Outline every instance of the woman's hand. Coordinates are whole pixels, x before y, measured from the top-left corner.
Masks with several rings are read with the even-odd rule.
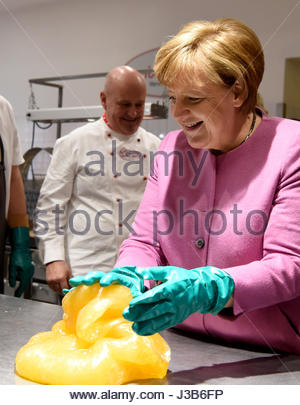
[[[123,313],[124,318],[134,322],[133,329],[138,335],[151,335],[162,330],[172,327],[182,322],[194,312],[218,314],[225,307],[229,300],[234,289],[234,282],[230,275],[220,269],[213,267],[205,267],[188,270],[181,268],[170,266],[163,267],[135,268],[133,267],[129,270],[144,279],[162,281],[161,284],[133,299]]]
[[[126,266],[122,267],[116,268],[107,273],[100,271],[94,271],[87,274],[83,276],[78,276],[70,279],[68,283],[74,287],[84,284],[88,286],[98,282],[104,287],[113,284],[121,284],[129,288],[133,297],[139,296],[145,290],[143,277],[136,272],[136,266]]]

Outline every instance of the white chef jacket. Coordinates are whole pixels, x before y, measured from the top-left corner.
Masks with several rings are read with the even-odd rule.
[[[5,177],[6,185],[6,216],[8,209],[10,194],[10,190],[11,170],[12,166],[16,165],[17,166],[23,163],[24,161],[21,151],[20,142],[16,126],[13,110],[9,102],[2,96],[0,96],[0,132],[3,144],[4,150]]]
[[[158,148],[160,142],[159,138],[140,127],[137,132],[130,136],[117,133],[109,128],[102,118],[95,122],[90,123],[76,129],[69,134],[57,140],[53,151],[53,155],[40,194],[35,215],[35,232],[39,239],[39,247],[44,264],[59,260],[65,260],[69,265],[74,275],[85,274],[90,271],[99,270],[107,272],[113,268],[122,241],[128,237],[134,217],[144,191],[153,155]]]

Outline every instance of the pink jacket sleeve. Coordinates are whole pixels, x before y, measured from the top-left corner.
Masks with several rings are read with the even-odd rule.
[[[281,165],[281,178],[274,196],[272,208],[264,235],[263,246],[263,256],[261,260],[252,262],[248,264],[224,269],[234,278],[235,285],[234,300],[234,314],[237,315],[241,313],[272,306],[284,302],[292,300],[300,295],[300,151],[298,141],[299,137],[295,136],[287,154],[283,158]]]

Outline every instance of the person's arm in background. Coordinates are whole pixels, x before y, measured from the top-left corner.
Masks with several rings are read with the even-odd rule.
[[[41,188],[35,214],[35,234],[39,240],[39,249],[42,260],[46,267],[46,280],[50,288],[59,293],[70,287],[68,282],[72,274],[71,270],[65,259],[65,231],[67,220],[67,206],[72,194],[74,178],[74,163],[76,159],[70,149],[70,146],[66,147],[68,141],[65,137],[59,139],[56,143],[54,148],[52,158],[45,179]],[[52,212],[57,209],[60,209],[59,223],[57,223],[55,214]]]
[[[12,166],[11,174],[10,195],[7,220],[10,229],[11,243],[12,249],[9,266],[9,284],[15,288],[17,276],[20,280],[20,284],[15,293],[16,296],[20,297],[30,282],[34,272],[34,268],[31,261],[30,252],[29,224],[26,209],[26,202],[23,182],[21,174],[18,166]]]

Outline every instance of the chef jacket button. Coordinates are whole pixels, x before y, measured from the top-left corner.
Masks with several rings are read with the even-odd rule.
[[[147,156],[148,155],[144,154],[143,157],[146,158]]]
[[[119,202],[120,202],[120,198],[116,198],[116,201]]]
[[[140,138],[139,139],[138,137],[137,142],[140,142]]]
[[[118,176],[118,174],[114,174],[114,176],[112,177],[117,178]]]
[[[122,227],[122,223],[119,223],[119,227]]]
[[[109,137],[111,137],[111,134],[109,133],[106,135]]]
[[[202,249],[205,245],[205,242],[203,238],[198,238],[195,242],[195,244],[198,249]]]
[[[144,177],[143,180],[146,181],[147,179],[147,177]]]
[[[110,156],[111,154],[113,157],[114,153],[115,152],[110,152]]]

